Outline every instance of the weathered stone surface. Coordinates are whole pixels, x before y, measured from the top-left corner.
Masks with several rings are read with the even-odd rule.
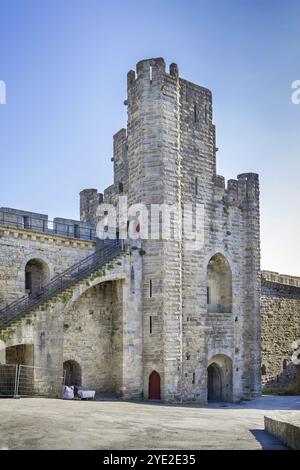
[[[34,326],[21,323],[8,343],[29,341],[35,345],[35,361],[49,365],[62,364],[64,360],[77,360],[81,365],[83,382],[103,393],[113,391],[126,397],[149,396],[149,377],[154,370],[160,375],[160,395],[163,400],[176,401],[189,400],[206,402],[208,395],[208,366],[220,376],[212,375],[211,387],[219,387],[220,398],[236,401],[260,395],[260,264],[259,185],[258,175],[250,172],[227,182],[216,171],[216,149],[212,110],[212,96],[209,90],[180,78],[176,64],[172,64],[168,74],[163,58],[139,61],[136,70],[128,73],[128,126],[114,135],[114,184],[105,190],[103,202],[116,204],[120,194],[127,194],[129,204],[145,204],[149,210],[152,204],[177,204],[180,210],[174,212],[171,224],[181,235],[179,239],[166,238],[141,240],[134,255],[135,240],[131,242],[132,254],[122,261],[123,275],[121,279],[115,266],[110,278],[86,290],[79,286],[81,295],[76,300],[72,289],[72,305],[50,304],[46,312],[37,312]],[[45,236],[22,230],[0,227],[0,302],[4,305],[24,293],[24,267],[28,259],[41,258],[49,265],[51,277],[95,250],[95,244],[65,237]],[[204,244],[190,248],[181,211],[186,203],[202,203],[204,208]],[[94,188],[81,191],[81,220],[93,226],[97,223],[96,208],[102,197]],[[221,288],[223,274],[226,273],[226,289]],[[211,262],[216,263],[210,277]]]
[[[300,450],[300,416],[299,412],[291,412],[282,412],[265,416],[264,418],[265,428],[268,432],[279,439],[292,449],[296,450]]]
[[[5,228],[0,225],[0,308],[26,293],[25,288],[25,269],[26,265],[30,260],[37,259],[45,262],[49,270],[50,278],[60,273],[82,259],[95,251],[95,243],[81,240],[75,238],[36,232],[26,229],[10,227]]]
[[[143,367],[144,398],[148,398],[149,376],[154,369],[160,374],[162,398],[166,400],[194,400],[207,402],[207,368],[212,358],[221,355],[230,359],[232,370],[227,382],[222,385],[232,390],[231,400],[249,398],[260,394],[260,259],[259,226],[259,187],[258,176],[252,173],[239,175],[237,180],[230,180],[226,188],[224,178],[216,174],[215,128],[212,122],[212,96],[209,90],[179,78],[177,64],[172,64],[168,75],[163,58],[139,61],[136,72],[130,71],[128,75],[128,120],[127,135],[123,128],[114,138],[114,165],[115,183],[104,192],[104,202],[115,202],[119,191],[119,180],[123,181],[130,204],[143,203],[150,209],[151,204],[178,204],[182,208],[185,203],[204,203],[204,246],[192,251],[187,249],[187,236],[182,232],[181,240],[147,240],[142,242],[142,247],[146,253],[143,257],[142,302],[143,330]],[[207,299],[207,269],[209,261],[216,253],[220,253],[229,263],[232,279],[233,303],[229,313],[208,312]],[[174,225],[181,226],[182,220],[174,213]]]
[[[262,289],[261,304],[262,326],[262,383],[264,392],[300,394],[300,355],[300,333],[300,279],[292,276],[284,276],[277,273],[266,271],[262,271]]]

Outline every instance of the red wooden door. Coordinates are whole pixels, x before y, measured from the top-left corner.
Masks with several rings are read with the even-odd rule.
[[[154,371],[150,374],[149,381],[149,399],[153,399],[160,400],[161,396],[160,387],[160,375],[155,371]]]

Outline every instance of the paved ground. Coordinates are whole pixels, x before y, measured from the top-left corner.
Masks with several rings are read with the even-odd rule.
[[[263,420],[264,414],[282,410],[300,410],[300,397],[274,397],[266,396],[251,402],[227,405],[213,404],[208,407],[199,407],[193,404],[173,406],[155,403],[138,403],[114,401],[67,401],[37,398],[7,399],[0,399],[0,449],[206,449],[286,449],[277,440],[263,430]]]

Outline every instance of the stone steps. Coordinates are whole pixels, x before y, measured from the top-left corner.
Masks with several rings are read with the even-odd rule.
[[[86,287],[86,284],[92,276],[93,277],[99,270],[97,267],[93,272],[89,273],[89,275],[75,283],[72,287],[67,288],[61,292],[56,294],[50,299],[33,308],[33,309],[27,312],[21,317],[13,321],[8,325],[4,327],[0,328],[0,332],[5,334],[15,328],[21,323],[24,318],[26,319],[36,315],[41,312],[44,312],[50,308],[53,308],[58,301],[64,301],[67,293],[70,301],[74,293],[81,285]],[[110,268],[115,266],[115,264],[119,262],[121,258],[121,255],[117,255],[114,259],[109,261],[102,266],[100,270],[105,270],[109,266]]]

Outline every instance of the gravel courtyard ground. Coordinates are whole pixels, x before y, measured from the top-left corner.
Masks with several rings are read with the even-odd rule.
[[[263,416],[277,411],[284,410],[300,410],[300,396],[288,397],[277,397],[265,396],[253,401],[240,404],[212,404],[207,407],[202,407],[192,404],[174,406],[156,403],[111,401],[68,401],[38,398],[8,399],[0,399],[0,449],[207,449],[287,449],[281,443],[264,431]]]

